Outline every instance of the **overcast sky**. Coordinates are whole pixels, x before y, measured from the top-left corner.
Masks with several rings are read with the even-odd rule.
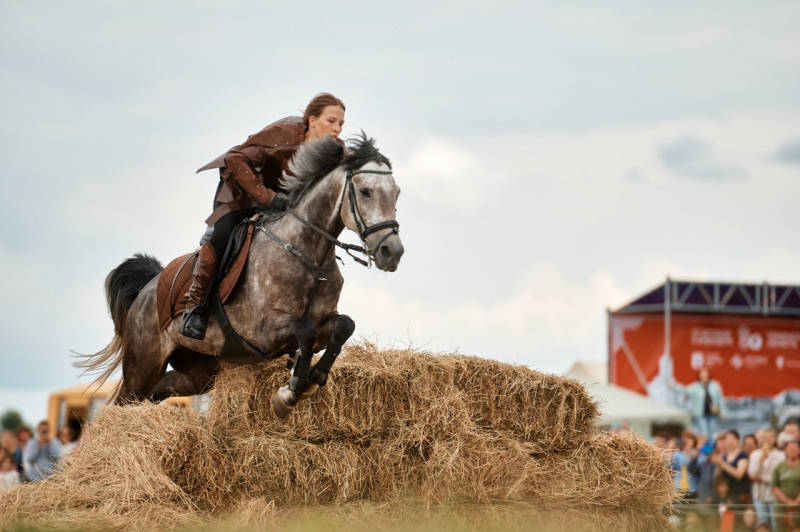
[[[482,355],[562,373],[577,359],[605,360],[605,307],[615,307],[662,282],[664,277],[800,283],[800,5],[796,2],[530,2],[190,2],[186,1],[38,2],[4,0],[0,5],[0,168],[3,190],[0,223],[0,409],[19,407],[31,422],[43,416],[45,392],[77,381],[69,351],[94,352],[109,342],[113,329],[105,307],[103,278],[133,252],[146,251],[166,262],[196,246],[217,183],[215,173],[193,174],[199,167],[276,119],[301,112],[314,93],[329,90],[347,103],[345,137],[364,129],[395,164],[395,177],[403,192],[397,210],[406,252],[398,272],[388,274],[347,263],[340,310],[355,318],[358,335],[436,350]]]

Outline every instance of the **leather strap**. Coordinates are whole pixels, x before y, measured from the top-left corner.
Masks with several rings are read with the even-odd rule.
[[[211,301],[211,306],[215,316],[224,334],[226,341],[219,355],[222,358],[231,358],[254,357],[270,360],[277,357],[265,353],[250,344],[234,330],[229,321],[219,297],[215,296]]]

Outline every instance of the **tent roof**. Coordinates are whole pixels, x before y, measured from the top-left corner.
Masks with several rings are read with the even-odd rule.
[[[676,422],[681,423],[688,427],[691,423],[690,414],[684,410],[674,407],[658,403],[646,397],[631,391],[611,384],[597,384],[589,385],[590,392],[601,401],[601,423],[615,423],[630,422],[634,420],[645,420],[661,422]]]
[[[594,361],[578,360],[567,372],[567,376],[576,378],[588,384],[599,383],[607,384],[608,380],[608,367],[607,362],[601,361]]]
[[[651,423],[680,423],[687,427],[691,426],[691,418],[689,413],[679,408],[662,404],[652,400],[647,397],[607,382],[607,362],[577,361],[567,373],[568,377],[576,378],[586,383],[589,392],[599,400],[601,413],[600,423],[604,425],[620,424],[625,423],[638,432],[649,435],[651,431]]]
[[[756,284],[702,281],[681,281],[668,279],[665,283],[651,290],[619,309],[613,313],[661,313],[665,311],[665,304],[669,304],[670,312],[679,313],[730,314],[768,316],[783,316],[800,317],[800,285],[772,285],[768,283]]]

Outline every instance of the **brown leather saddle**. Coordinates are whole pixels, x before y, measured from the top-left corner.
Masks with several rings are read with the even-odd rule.
[[[197,251],[179,257],[170,262],[161,273],[157,287],[157,305],[160,330],[165,330],[172,320],[181,316],[186,305],[186,295],[192,280],[192,272],[197,255]],[[224,304],[231,296],[244,269],[249,251],[254,229],[254,225],[248,225],[239,250],[227,264],[221,263],[219,267],[223,275],[222,281],[216,283],[219,289],[219,300]],[[214,290],[213,284],[208,291]]]

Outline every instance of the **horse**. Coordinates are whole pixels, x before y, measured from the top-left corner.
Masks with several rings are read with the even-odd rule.
[[[98,373],[101,383],[122,366],[122,378],[113,403],[127,404],[208,393],[224,363],[252,364],[289,355],[290,379],[272,397],[274,412],[283,419],[301,401],[325,384],[337,356],[356,328],[352,318],[338,312],[338,302],[344,281],[337,263],[336,246],[363,264],[389,272],[396,271],[404,251],[396,218],[396,205],[400,190],[392,176],[391,163],[363,132],[347,144],[347,149],[328,137],[305,142],[293,157],[283,177],[283,192],[248,222],[255,225],[247,261],[238,285],[223,309],[230,327],[258,354],[225,357],[226,334],[216,310],[203,340],[190,339],[179,332],[180,318],[175,319],[162,331],[158,323],[157,284],[164,267],[153,257],[137,253],[110,272],[105,281],[107,303],[114,325],[114,336],[109,344],[97,353],[86,355],[75,366]],[[339,238],[345,227],[360,236],[363,247],[340,243]],[[312,367],[313,354],[325,351]],[[354,256],[353,251],[365,254],[363,259]]]

